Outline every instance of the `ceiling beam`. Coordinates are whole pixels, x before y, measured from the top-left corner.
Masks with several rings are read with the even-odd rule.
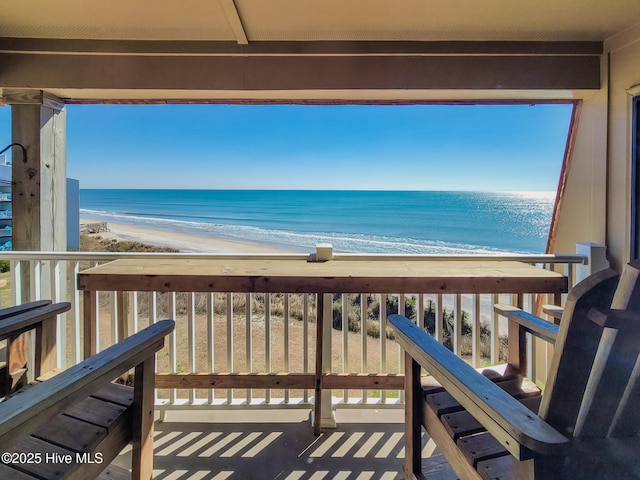
[[[229,25],[233,32],[237,42],[240,45],[247,45],[248,41],[246,33],[244,28],[236,5],[235,4],[234,0],[219,0],[220,4],[223,9]]]
[[[430,42],[408,41],[319,41],[297,42],[266,41],[241,44],[233,41],[176,41],[150,40],[146,41],[50,39],[2,37],[0,41],[0,52],[13,53],[26,53],[112,55],[125,55],[166,56],[170,55],[229,56],[240,55],[244,56],[283,55],[300,56],[331,55],[385,55],[389,56],[426,55],[601,55],[603,51],[603,42],[518,42],[496,41],[475,42],[461,41],[436,41]]]
[[[380,90],[447,89],[532,90],[558,89],[571,90],[600,88],[600,57],[595,55],[566,56],[560,55],[531,56],[515,55],[465,56],[264,56],[234,57],[170,56],[56,55],[0,53],[0,88],[9,89],[36,88],[46,90],[62,89],[147,90],[225,90],[250,91],[287,90],[294,91],[317,90],[364,89]]]

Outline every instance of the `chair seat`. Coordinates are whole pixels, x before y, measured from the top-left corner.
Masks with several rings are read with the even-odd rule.
[[[17,463],[9,465],[0,465],[0,478],[9,478],[18,480],[30,478],[51,479],[65,478],[71,470],[80,469],[91,474],[81,474],[73,478],[93,478],[104,470],[121,449],[123,441],[128,442],[131,438],[132,407],[134,396],[132,387],[112,383],[53,418],[28,437],[20,439],[8,452],[13,453],[41,453],[42,457],[30,463]],[[122,478],[121,472],[114,469],[105,472],[106,478]],[[72,458],[70,463],[50,459]],[[28,386],[12,395],[17,396],[31,387]]]
[[[423,419],[439,419],[442,428],[460,451],[463,458],[478,471],[481,478],[490,479],[499,479],[513,478],[513,469],[512,460],[509,452],[482,427],[479,422],[460,405],[450,394],[445,391],[440,384],[431,377],[427,376],[421,379],[423,394]],[[535,413],[537,413],[541,400],[541,390],[530,380],[517,374],[517,370],[508,364],[505,364],[477,370]]]

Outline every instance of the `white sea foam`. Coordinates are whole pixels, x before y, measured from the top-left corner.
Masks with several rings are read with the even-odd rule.
[[[308,250],[312,249],[319,243],[331,243],[337,251],[371,253],[444,254],[498,254],[507,252],[489,247],[440,241],[429,241],[407,238],[378,235],[350,234],[329,232],[298,232],[240,225],[188,221],[94,210],[81,209],[81,215],[95,219],[171,231],[176,231],[208,237],[215,237],[241,241],[246,241],[275,246]]]

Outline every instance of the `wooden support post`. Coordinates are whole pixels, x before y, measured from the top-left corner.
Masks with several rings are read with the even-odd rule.
[[[14,250],[29,251],[66,251],[67,243],[66,194],[66,114],[63,101],[45,92],[37,90],[16,90],[4,89],[2,101],[12,106],[12,143],[18,143],[24,146],[26,154],[18,147],[14,147],[12,154],[12,202],[13,230],[12,241]],[[44,345],[56,345],[57,321],[44,323],[40,332]],[[32,283],[41,279],[31,279],[31,274],[25,266],[21,274],[22,284],[20,290],[22,294],[21,303],[27,302]],[[43,281],[42,298],[51,297],[50,281]],[[45,265],[41,270],[42,279],[50,279],[49,265]],[[67,274],[61,269],[60,275]],[[53,361],[57,361],[54,354]]]
[[[406,351],[404,356],[405,362],[405,444],[404,479],[420,478],[422,466],[421,450],[422,450],[421,440],[422,418],[421,420],[422,398],[422,389],[420,383],[420,366]]]
[[[98,292],[89,290],[85,290],[83,293],[83,358],[86,359],[97,353],[97,340],[96,336],[97,326],[97,304]]]
[[[155,354],[136,367],[134,383],[134,417],[133,422],[134,428],[132,442],[133,447],[132,456],[132,480],[151,480],[153,473],[153,451],[154,393],[155,371]]]
[[[527,359],[526,338],[526,334],[523,328],[515,322],[509,320],[508,325],[508,363],[516,367],[521,372],[526,373],[527,369]],[[524,305],[522,294],[517,294],[514,299],[515,306],[522,309]]]
[[[13,151],[12,176],[13,248],[17,250],[36,251],[66,251],[66,112],[62,101],[42,91],[19,91],[5,90],[3,97],[5,103],[12,105],[12,141],[22,144],[26,150],[26,159],[20,149],[15,147]]]

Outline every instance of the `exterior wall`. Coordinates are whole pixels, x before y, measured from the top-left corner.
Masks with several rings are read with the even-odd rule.
[[[589,242],[604,243],[607,247],[607,254],[613,268],[619,271],[630,257],[631,143],[631,128],[632,124],[630,87],[640,84],[640,26],[613,37],[606,42],[602,68],[603,76],[601,90],[583,97],[574,147],[571,156],[563,202],[559,211],[556,239],[551,252],[558,253],[574,252],[576,242]]]
[[[607,241],[611,263],[618,269],[630,259],[630,219],[631,183],[632,97],[627,90],[640,84],[640,26],[607,41],[605,48],[610,57],[609,110],[608,179],[607,212]],[[640,94],[637,90],[636,95]]]
[[[576,243],[581,242],[604,243],[606,238],[606,151],[607,99],[606,87],[597,92],[592,93],[582,99],[577,120],[575,142],[570,156],[564,195],[558,214],[556,237],[551,253],[574,253]]]

